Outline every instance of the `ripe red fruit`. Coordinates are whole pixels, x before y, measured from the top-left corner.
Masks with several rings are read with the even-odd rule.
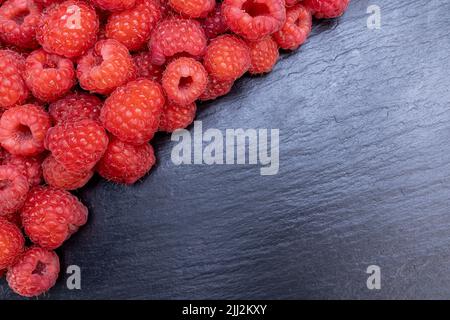
[[[162,86],[169,100],[176,104],[183,105],[188,105],[195,101],[204,91],[206,87],[208,79],[208,76],[206,71],[201,63],[191,58],[182,57],[169,63],[164,72],[162,80]]]
[[[101,121],[106,129],[121,140],[127,142],[138,145],[150,141],[157,130],[165,101],[164,95],[161,86],[153,81],[145,79],[142,79],[130,82],[126,85],[118,88],[107,98],[101,111]]]
[[[152,55],[151,63],[158,65],[162,65],[165,63],[166,59],[180,53],[186,53],[194,57],[200,57],[204,55],[206,48],[207,40],[203,30],[198,21],[180,18],[176,17],[172,17],[160,22],[153,32],[149,44],[150,51]]]
[[[1,217],[0,218],[0,270],[7,268],[14,264],[17,259],[24,249],[25,240],[19,228],[14,224]]]
[[[30,105],[16,106],[5,111],[0,120],[0,145],[10,153],[15,155],[30,156],[36,155],[44,151],[44,141],[47,131],[50,127],[50,118],[43,108],[38,106],[29,104]]]
[[[31,189],[21,211],[24,230],[32,242],[46,249],[53,249],[57,248],[81,227],[87,222],[88,212],[87,208],[74,196],[68,192],[60,189],[44,186],[38,186]]]
[[[198,98],[203,101],[212,100],[224,95],[226,95],[231,89],[234,83],[234,81],[222,81],[212,77],[209,77],[207,86],[204,92],[204,93]]]
[[[202,26],[205,32],[206,37],[210,40],[228,31],[228,26],[222,16],[221,3],[217,3],[217,4],[214,10],[208,14],[208,15],[202,22]]]
[[[108,137],[105,131],[101,125],[95,121],[90,119],[84,119],[76,121],[64,122],[49,129],[45,141],[45,147],[50,150],[54,158],[69,171],[78,172],[85,172],[91,170],[102,156],[106,149],[108,142]]]
[[[74,66],[72,61],[54,54],[50,54],[41,49],[40,49],[33,52],[27,57],[24,78],[28,87],[34,96],[35,97],[43,101],[54,101],[67,93],[75,83],[76,79]]]
[[[112,138],[104,155],[97,165],[97,172],[104,178],[114,182],[128,184],[132,184],[144,176],[152,167],[155,163],[155,158],[153,149],[151,145],[147,143],[140,145],[135,145],[124,142],[116,138]]]
[[[287,18],[285,23],[280,31],[276,32],[273,36],[278,45],[282,48],[288,50],[296,50],[299,46],[305,42],[311,31],[312,23],[312,19],[311,12],[301,4],[297,5],[287,9]]]
[[[264,39],[257,41],[251,41],[247,43],[250,49],[251,63],[249,70],[250,74],[258,74],[270,72],[277,61],[279,56],[278,45],[270,36]]]
[[[56,4],[48,8],[43,14],[38,29],[37,27],[36,36],[38,41],[47,52],[56,54],[71,58],[80,56],[86,52],[96,41],[96,37],[99,27],[99,21],[96,13],[93,7],[83,1],[70,0],[60,4]]]
[[[123,11],[111,14],[108,18],[105,28],[105,33],[107,38],[114,39],[120,42],[124,45],[131,51],[135,51],[143,48],[149,39],[152,31],[161,17],[161,12],[157,0],[137,0],[136,4],[133,8]]]
[[[10,165],[0,165],[0,216],[8,215],[13,213],[19,210],[22,206],[26,198],[29,187],[28,182],[26,178],[19,169],[14,167]]]
[[[24,103],[28,96],[29,91],[23,79],[23,74],[25,67],[25,59],[20,55],[15,52],[8,50],[0,50],[0,108],[9,108],[15,105]]]
[[[49,105],[49,113],[52,121],[56,124],[69,121],[73,121],[85,119],[99,120],[100,111],[102,106],[102,101],[97,96],[85,93],[80,93],[76,92],[68,95],[61,99]]]
[[[183,15],[192,18],[196,18],[205,17],[208,13],[214,9],[215,5],[215,0],[192,0],[188,1],[182,0],[169,0],[170,6],[178,12]]]
[[[82,187],[89,181],[93,174],[92,170],[84,172],[72,172],[67,170],[60,164],[56,161],[52,155],[49,155],[44,161],[42,165],[43,175],[46,183],[50,186],[66,190],[74,190]]]
[[[141,77],[158,82],[161,82],[162,76],[164,69],[162,66],[155,65],[150,62],[151,56],[149,52],[141,52],[134,55],[133,59],[137,69],[137,77],[139,78]]]
[[[226,22],[232,31],[241,36],[249,40],[259,40],[279,30],[285,22],[286,16],[286,11],[284,3],[284,0],[224,0],[222,6],[222,13]]]
[[[117,87],[126,83],[135,77],[136,69],[133,60],[126,47],[116,40],[109,39],[98,41],[92,49],[87,52],[79,61],[77,68],[77,75],[82,88],[89,91],[103,94],[107,94],[111,92]]]
[[[209,74],[218,80],[225,81],[233,81],[239,78],[247,71],[250,66],[251,61],[249,47],[240,39],[231,35],[224,35],[213,39],[209,45],[208,45],[206,53],[204,57],[204,65]]]
[[[305,0],[301,3],[311,10],[316,18],[320,19],[335,18],[340,16],[344,13],[348,6],[350,0]]]
[[[92,3],[97,7],[103,10],[111,11],[115,12],[116,11],[121,11],[126,10],[132,8],[135,4],[136,0],[91,0]]]
[[[35,157],[26,157],[14,155],[9,155],[2,161],[4,162],[0,161],[3,165],[9,165],[13,166],[20,171],[27,180],[30,187],[40,184],[42,180],[42,175],[41,162],[42,162],[39,156]]]
[[[196,105],[193,101],[193,103],[186,105],[182,106],[170,103],[166,105],[162,114],[160,123],[159,127],[159,131],[172,132],[178,129],[182,129],[188,127],[194,120],[196,112]]]
[[[22,48],[34,49],[38,46],[35,36],[37,26],[40,20],[41,12],[41,6],[32,0],[7,0],[0,8],[0,39],[7,44],[16,46]]]
[[[32,247],[23,253],[15,264],[9,268],[6,277],[8,284],[13,291],[22,296],[27,297],[34,297],[46,292],[55,284],[59,274],[60,268],[59,257],[52,251],[48,251],[38,247]]]

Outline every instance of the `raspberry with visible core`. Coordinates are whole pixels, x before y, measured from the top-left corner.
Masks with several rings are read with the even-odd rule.
[[[307,8],[300,4],[287,9],[287,17],[286,21],[281,30],[277,32],[273,35],[274,39],[281,48],[288,50],[296,50],[299,46],[305,42],[311,31],[312,25],[312,19],[311,12]]]

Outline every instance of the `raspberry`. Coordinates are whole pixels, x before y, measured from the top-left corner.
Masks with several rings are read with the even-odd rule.
[[[37,25],[39,24],[41,12],[41,7],[32,0],[7,0],[0,8],[0,39],[8,44],[23,48],[27,48],[32,49],[38,46],[35,36]]]
[[[188,105],[195,101],[204,91],[206,87],[208,79],[207,73],[202,64],[191,58],[182,57],[170,63],[164,72],[162,80],[162,86],[169,100],[170,100],[176,104],[183,105]]]
[[[236,37],[231,35],[223,35],[212,40],[207,49],[204,59],[204,65],[209,74],[218,80],[225,81],[233,81],[242,76],[247,71],[250,66],[251,61],[249,48],[243,41]]]
[[[43,101],[53,101],[66,94],[75,83],[76,80],[74,67],[71,60],[55,55],[46,53],[44,50],[40,49],[33,52],[27,57],[24,78],[28,87],[35,97]]]
[[[158,65],[163,65],[168,57],[171,57],[180,53],[186,53],[195,57],[200,57],[204,55],[206,49],[207,41],[206,37],[202,28],[198,22],[194,20],[185,19],[174,17],[160,22],[153,32],[149,44],[150,51],[152,55],[151,63]]]
[[[49,290],[55,284],[59,274],[60,268],[59,257],[52,251],[48,251],[38,247],[32,247],[23,253],[18,260],[8,271],[6,277],[8,284],[13,291],[21,296],[30,297],[37,296]]]
[[[55,160],[53,156],[49,155],[44,161],[42,165],[43,173],[45,181],[48,185],[54,187],[66,190],[74,190],[82,187],[89,181],[93,174],[93,171],[79,172],[74,172],[68,171],[60,164]]]
[[[114,135],[123,141],[139,145],[151,140],[158,128],[160,117],[165,101],[164,95],[162,89],[159,84],[150,80],[144,79],[129,82],[126,86],[120,87],[113,92],[106,100],[102,109],[100,118],[105,128]]]
[[[42,179],[41,159],[38,157],[26,157],[14,155],[8,155],[2,163],[2,164],[7,165],[13,166],[20,171],[25,178],[27,178],[27,182],[31,186],[29,187],[37,185],[41,183]]]
[[[4,269],[13,265],[19,256],[23,252],[25,241],[23,235],[19,228],[14,224],[1,217],[0,218],[0,270]]]
[[[116,40],[109,39],[107,40],[101,40],[96,43],[94,48],[88,51],[79,61],[77,69],[77,74],[81,87],[86,90],[103,94],[107,94],[111,92],[117,87],[126,83],[135,77],[136,69],[133,60],[126,47]]]
[[[264,39],[254,42],[249,42],[248,45],[250,49],[251,63],[249,70],[250,74],[257,74],[270,72],[277,61],[279,56],[278,45],[270,36]]]
[[[281,48],[288,50],[293,50],[297,49],[300,45],[304,43],[311,31],[312,23],[312,17],[310,11],[302,5],[298,3],[298,5],[287,9],[287,18],[285,23],[281,30],[275,33],[273,36],[275,40]]]
[[[214,9],[215,5],[215,0],[188,0],[190,1],[182,0],[168,0],[171,7],[181,14],[188,17],[193,18],[206,17],[208,13]]]
[[[25,59],[15,52],[7,50],[0,50],[0,108],[8,108],[15,105],[24,103],[28,96],[29,92],[24,80],[22,76],[25,68]]]
[[[26,198],[29,187],[28,182],[26,178],[19,169],[14,167],[10,165],[2,165],[0,168],[0,216],[11,214],[15,212],[21,208]]]
[[[188,127],[193,121],[195,117],[196,111],[196,105],[193,101],[193,103],[186,105],[182,106],[170,103],[166,105],[162,114],[160,123],[159,127],[159,131],[172,132],[178,129],[182,129]]]
[[[8,109],[2,116],[0,120],[0,144],[10,153],[15,155],[30,156],[34,156],[44,151],[44,141],[47,131],[50,127],[50,117],[41,107],[29,104],[29,105],[18,106]]]
[[[88,212],[87,208],[74,196],[68,192],[60,189],[46,186],[38,186],[31,189],[23,207],[21,213],[24,230],[32,242],[46,249],[54,249],[59,247],[73,234],[82,226],[87,222]]]
[[[135,4],[136,0],[91,0],[92,3],[99,8],[103,10],[112,11],[121,11],[126,10],[132,8]]]
[[[200,100],[204,101],[208,100],[212,100],[224,95],[226,95],[231,89],[234,83],[234,81],[221,81],[216,79],[212,77],[209,77],[207,86],[204,92],[199,98]]]
[[[164,70],[162,66],[155,65],[150,62],[151,56],[149,52],[141,52],[134,55],[133,59],[137,69],[137,76],[149,79],[157,82],[161,82],[163,71]]]
[[[97,96],[85,93],[72,93],[49,105],[49,113],[52,120],[56,125],[63,122],[87,119],[98,120],[99,118],[102,102]]]
[[[104,178],[117,183],[132,184],[144,176],[151,168],[155,163],[155,158],[153,149],[150,144],[146,143],[139,145],[135,145],[124,142],[114,137],[110,142],[106,151],[103,157],[98,164],[97,169],[98,173]]]
[[[36,36],[38,41],[47,52],[56,54],[71,58],[80,56],[86,52],[96,41],[96,37],[99,27],[99,21],[95,11],[89,4],[79,1],[74,1],[70,0],[60,4],[56,4],[48,8],[43,14],[38,29],[37,27]]]
[[[284,4],[284,0],[224,0],[222,7],[222,13],[226,22],[232,31],[241,36],[250,40],[259,40],[279,30],[285,22],[286,16],[286,12]]]
[[[335,18],[340,16],[344,13],[348,6],[350,0],[304,0],[303,2],[304,6],[308,8],[313,12],[315,17],[319,19]]]
[[[131,51],[135,51],[144,47],[157,23],[161,18],[161,12],[159,8],[159,4],[154,0],[137,0],[136,6],[131,9],[111,14],[108,19],[105,29],[107,38],[114,39],[122,43]]]
[[[212,39],[228,31],[228,26],[225,22],[222,15],[221,7],[221,3],[218,3],[215,8],[202,22],[202,26],[205,32],[205,34],[208,39]]]
[[[61,123],[50,129],[48,131],[45,141],[46,148],[51,151],[54,158],[69,171],[78,172],[85,172],[91,170],[100,159],[105,151],[108,143],[108,137],[102,126],[95,121],[88,119]]]

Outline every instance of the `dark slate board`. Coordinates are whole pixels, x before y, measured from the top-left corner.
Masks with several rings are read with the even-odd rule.
[[[249,298],[448,298],[450,293],[450,3],[438,0],[378,0],[382,15],[381,30],[369,30],[366,25],[368,0],[353,0],[345,16],[336,20],[316,22],[313,33],[308,42],[297,52],[284,55],[272,74],[260,77],[246,77],[238,82],[230,95],[201,107],[198,117],[206,128],[280,128],[280,174],[262,178],[258,166],[175,166],[169,159],[174,144],[167,135],[159,135],[154,142],[158,157],[158,167],[140,183],[132,187],[124,187],[96,179],[80,192],[91,211],[90,222],[59,251],[63,267],[77,263],[82,269],[82,291],[69,291],[65,285],[67,277],[63,272],[55,288],[41,299],[74,299],[117,298],[132,299]],[[380,265],[382,274],[382,288],[378,292],[366,289],[366,267],[372,264]],[[0,286],[0,299],[16,299],[2,279]]]

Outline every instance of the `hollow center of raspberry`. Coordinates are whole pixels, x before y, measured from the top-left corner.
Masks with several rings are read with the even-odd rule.
[[[32,138],[32,133],[29,127],[24,125],[20,125],[16,127],[16,132],[18,139],[23,140],[27,140]]]
[[[39,260],[35,268],[32,272],[32,274],[36,274],[41,276],[44,275],[44,274],[46,270],[46,264],[40,261]]]
[[[55,68],[57,67],[57,63],[53,61],[47,60],[47,61],[42,64],[44,65],[42,65],[44,69],[51,68]]]
[[[185,90],[189,88],[193,82],[193,80],[191,76],[186,76],[188,77],[181,77],[178,85],[180,90]]]
[[[24,10],[19,11],[12,19],[16,24],[21,25],[24,21],[25,19],[30,13],[28,9],[24,9]]]
[[[253,0],[248,0],[243,4],[242,9],[243,10],[252,17],[254,17],[270,15],[270,11],[268,6],[264,3],[257,3]]]

